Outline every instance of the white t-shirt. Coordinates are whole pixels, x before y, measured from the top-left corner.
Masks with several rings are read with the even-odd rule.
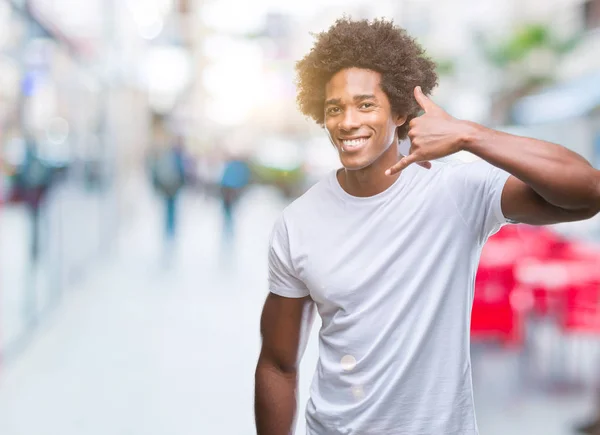
[[[471,163],[434,163],[430,170],[411,164],[389,189],[372,197],[353,197],[342,189],[334,171],[286,208],[276,223],[271,236],[269,255],[269,290],[280,296],[295,298],[311,295],[323,320],[319,335],[319,358],[306,410],[307,434],[313,435],[474,435],[478,433],[474,409],[471,378],[469,329],[475,277],[481,250],[487,238],[507,222],[501,211],[501,193],[509,174],[483,161]]]

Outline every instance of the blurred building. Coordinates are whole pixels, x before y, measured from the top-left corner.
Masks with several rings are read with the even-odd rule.
[[[515,132],[562,143],[600,165],[600,56],[600,0],[382,0],[368,5],[361,0],[282,2],[270,0],[248,3],[231,0],[91,0],[81,3],[64,0],[0,0],[0,139],[5,170],[2,180],[3,216],[15,212],[13,174],[24,161],[26,138],[34,138],[39,154],[49,166],[67,169],[47,199],[50,215],[43,267],[53,272],[52,285],[59,290],[109,249],[119,230],[137,217],[140,188],[146,182],[145,155],[156,140],[153,119],[165,119],[166,134],[183,136],[189,153],[207,158],[202,164],[216,166],[225,155],[244,155],[264,178],[290,192],[289,183],[308,185],[337,164],[337,157],[319,127],[302,116],[295,105],[294,64],[313,46],[312,32],[323,31],[344,14],[357,18],[391,17],[419,40],[439,66],[440,84],[433,97],[453,115]],[[1,304],[3,312],[19,312],[23,297],[20,293]],[[24,325],[3,327],[3,343],[17,336]],[[14,246],[9,246],[6,255],[18,258]],[[24,260],[22,270],[9,276],[27,276]]]
[[[170,11],[168,2],[104,1],[98,0],[82,3],[66,1],[31,0],[1,0],[0,8],[0,139],[4,172],[2,178],[3,205],[0,212],[4,237],[2,245],[0,299],[0,353],[10,353],[50,309],[60,302],[63,290],[78,279],[112,248],[120,226],[134,214],[139,181],[142,176],[145,149],[149,140],[149,128],[152,112],[168,92],[153,92],[156,81],[147,71],[156,71],[152,41],[161,33],[165,17]],[[24,163],[27,143],[32,145],[43,164],[53,169],[63,168],[61,178],[54,177],[53,185],[43,203],[41,222],[41,250],[39,262],[31,265],[24,248],[31,237],[26,223],[27,217],[15,190],[14,175]],[[161,77],[170,84],[174,81],[169,75]]]
[[[524,97],[513,106],[511,114],[513,122],[524,131],[534,135],[565,144],[576,150],[593,162],[596,167],[600,167],[600,57],[594,54],[600,52],[600,1],[596,0],[567,2],[563,9],[555,8],[552,12],[559,15],[564,14],[563,21],[576,27],[581,33],[578,43],[557,67],[557,79],[555,83]]]

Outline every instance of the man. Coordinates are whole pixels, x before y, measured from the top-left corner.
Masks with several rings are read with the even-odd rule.
[[[31,134],[27,134],[25,138],[25,154],[23,163],[17,170],[15,174],[15,185],[24,200],[31,217],[31,237],[30,258],[34,263],[39,260],[40,250],[40,228],[44,210],[45,200],[52,185],[54,176],[52,168],[42,159],[39,153],[36,138]]]
[[[230,156],[225,162],[223,171],[220,182],[220,193],[222,205],[223,221],[223,237],[228,241],[233,237],[234,231],[234,210],[244,191],[250,183],[250,169],[246,159],[240,156],[238,157]]]
[[[161,144],[161,148],[155,151],[150,161],[152,178],[153,185],[163,198],[165,214],[164,215],[165,223],[164,230],[165,240],[169,249],[176,236],[177,222],[177,202],[178,196],[186,181],[184,149],[183,148],[183,138],[178,136],[172,142],[168,142]]]
[[[325,127],[343,168],[333,172],[285,209],[273,228],[269,254],[269,292],[261,318],[262,347],[256,371],[255,413],[258,435],[286,435],[294,429],[296,402],[297,369],[314,302],[323,321],[319,336],[319,359],[306,411],[307,431],[309,435],[476,435],[478,431],[474,411],[469,350],[469,326],[475,276],[480,252],[487,238],[509,220],[537,225],[588,219],[600,211],[600,173],[580,156],[559,145],[497,132],[473,123],[454,119],[426,96],[436,84],[434,64],[425,57],[421,48],[403,30],[386,21],[353,21],[338,20],[327,32],[319,34],[311,52],[297,64],[299,106],[303,112]],[[483,159],[474,163],[448,163],[430,162],[464,149]],[[410,153],[398,159],[398,141],[408,135],[411,141]]]

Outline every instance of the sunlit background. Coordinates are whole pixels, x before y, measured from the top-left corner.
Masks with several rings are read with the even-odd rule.
[[[314,33],[324,30],[343,14],[356,18],[388,17],[407,29],[437,62],[440,80],[432,98],[453,115],[507,131],[562,143],[600,167],[600,0],[254,0],[0,0],[0,435],[80,435],[253,434],[254,369],[260,346],[258,322],[267,287],[267,244],[272,224],[283,208],[338,164],[323,131],[300,115],[295,104],[294,63],[310,49]],[[596,220],[543,228],[508,226],[488,242],[480,264],[472,322],[472,349],[476,404],[481,435],[565,435],[600,416],[600,223]],[[298,432],[304,433],[304,408],[317,356],[317,322],[301,367]]]

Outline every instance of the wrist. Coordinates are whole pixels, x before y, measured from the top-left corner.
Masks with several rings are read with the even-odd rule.
[[[483,133],[483,127],[473,122],[467,121],[461,121],[462,127],[459,139],[459,149],[462,151],[467,151],[473,153],[474,151],[481,142],[481,137]]]

